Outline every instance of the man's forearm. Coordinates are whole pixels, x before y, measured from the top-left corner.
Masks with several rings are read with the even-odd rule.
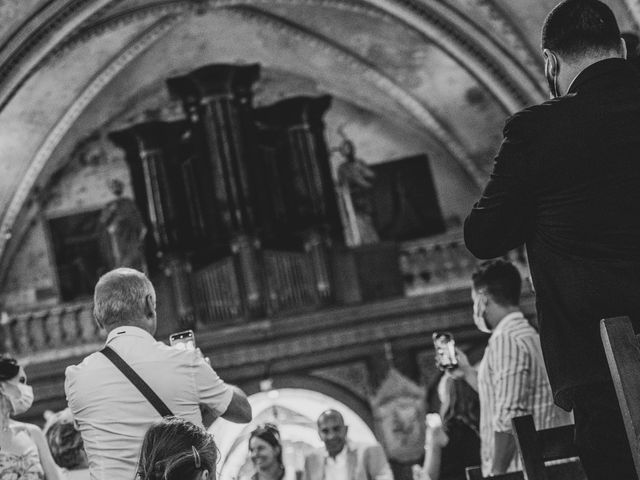
[[[249,423],[252,418],[252,409],[244,392],[238,387],[234,385],[229,385],[233,392],[233,397],[226,411],[221,416],[227,420],[236,423]]]
[[[516,444],[515,439],[511,433],[507,432],[494,432],[494,454],[491,474],[501,474],[506,472],[516,452]]]

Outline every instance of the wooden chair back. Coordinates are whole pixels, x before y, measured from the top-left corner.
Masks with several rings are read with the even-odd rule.
[[[620,407],[632,453],[636,470],[640,479],[640,342],[634,331],[629,317],[616,317],[601,320],[600,331],[606,356]]]
[[[513,429],[523,464],[523,468],[528,480],[558,480],[563,479],[572,480],[587,479],[578,457],[578,451],[574,442],[575,430],[574,425],[568,425],[542,430],[536,430],[533,418],[530,414],[525,416],[517,417],[512,420]],[[545,462],[563,460],[563,462],[545,466]]]
[[[522,471],[513,472],[497,475],[490,477],[483,477],[482,475],[481,466],[475,466],[473,467],[467,467],[465,471],[467,480],[484,480],[485,478],[489,478],[492,480],[524,480],[524,476]]]

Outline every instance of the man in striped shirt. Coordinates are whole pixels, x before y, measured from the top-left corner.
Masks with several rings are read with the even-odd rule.
[[[456,375],[464,377],[470,385],[478,390],[480,401],[480,417],[481,455],[483,476],[492,475],[521,469],[520,460],[516,452],[516,443],[511,431],[511,418],[529,414],[533,415],[536,428],[541,429],[571,423],[571,415],[555,406],[541,351],[539,335],[520,310],[521,278],[516,266],[503,260],[494,260],[482,264],[472,277],[473,285],[472,293],[474,322],[481,331],[492,334],[477,372],[470,365],[463,353],[459,352],[459,368]]]

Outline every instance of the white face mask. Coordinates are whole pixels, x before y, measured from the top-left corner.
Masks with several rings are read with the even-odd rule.
[[[473,306],[473,318],[475,324],[479,330],[485,333],[491,333],[491,330],[488,325],[485,318],[486,305],[488,299],[484,293],[478,293],[472,290]]]
[[[32,406],[34,398],[32,386],[24,384],[17,384],[18,394],[10,393],[3,389],[3,394],[11,406],[11,416],[19,415],[27,411]]]

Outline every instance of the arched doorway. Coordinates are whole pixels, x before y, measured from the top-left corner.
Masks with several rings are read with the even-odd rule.
[[[349,437],[352,441],[371,443],[376,441],[373,432],[364,420],[352,409],[338,400],[320,392],[301,388],[284,388],[252,394],[249,398],[253,411],[254,419],[249,425],[233,424],[222,419],[217,421],[211,428],[220,452],[220,462],[218,467],[221,480],[236,480],[253,471],[248,456],[248,438],[250,433],[258,424],[269,422],[276,424],[280,430],[283,443],[283,455],[286,471],[285,480],[295,480],[304,467],[304,455],[310,450],[323,445],[318,436],[316,428],[316,419],[325,409],[334,408],[342,413],[349,428]]]

